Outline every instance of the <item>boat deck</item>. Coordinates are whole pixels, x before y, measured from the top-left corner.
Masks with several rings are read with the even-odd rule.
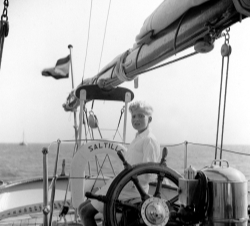
[[[30,217],[32,216],[23,216],[19,218],[21,219],[16,218],[12,219],[10,218],[7,220],[3,220],[0,225],[7,226],[34,226],[43,225],[43,216],[41,213],[38,217],[38,215],[36,216]],[[78,218],[76,223],[75,218],[75,214],[73,210],[72,212],[69,212],[66,216],[64,220],[63,218],[61,219],[58,215],[60,214],[55,214],[52,219],[52,226],[75,226],[82,225],[80,219]],[[103,225],[101,219],[98,219],[97,222],[97,226],[101,226]],[[250,220],[249,220],[247,225],[250,226]]]
[[[18,217],[10,218],[1,221],[0,225],[7,226],[34,226],[43,225],[43,216],[40,212],[39,214],[27,215],[22,216]],[[68,212],[68,214],[63,218],[59,217],[59,212],[57,212],[53,215],[52,222],[52,226],[62,226],[66,225],[71,226],[78,225],[82,225],[79,217],[76,222],[75,218],[75,214],[74,210],[72,210]],[[97,225],[100,226],[102,225],[102,223],[101,219],[98,219],[97,221]]]

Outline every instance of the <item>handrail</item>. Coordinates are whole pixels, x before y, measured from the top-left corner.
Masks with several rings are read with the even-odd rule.
[[[196,146],[202,146],[206,147],[215,148],[215,145],[207,144],[198,143],[194,142],[185,141],[180,143],[174,144],[160,144],[161,149],[163,149],[165,147],[175,147],[183,145],[185,145],[185,143]],[[81,139],[81,141],[103,141],[112,142],[117,144],[121,144],[127,146],[131,143],[124,142],[105,139]],[[226,152],[235,154],[240,155],[250,156],[250,154],[241,152],[234,151],[223,148],[222,150]],[[74,140],[70,140],[64,139],[66,140],[61,140],[62,143],[72,143],[76,141]],[[56,142],[57,141],[52,141],[51,144]],[[221,149],[219,146],[218,149]]]
[[[61,142],[60,140],[57,140],[57,153],[55,162],[54,173],[53,178],[51,184],[52,189],[51,194],[50,205],[50,209],[49,226],[53,225],[52,224],[52,221],[54,206],[55,192],[56,188],[57,174],[57,170],[58,158],[60,150],[60,146]]]
[[[161,148],[168,147],[172,147],[184,145],[185,143],[186,142],[188,143],[186,144],[190,144],[196,146],[202,146],[206,147],[215,148],[215,146],[213,145],[207,144],[197,143],[191,142],[185,141],[185,142],[176,144],[162,144],[161,145],[160,144]],[[241,152],[238,152],[230,150],[223,148],[222,150],[226,152],[240,155],[250,156],[250,154]],[[218,149],[221,149],[219,146]]]
[[[90,141],[88,142],[97,141],[103,141],[112,142],[118,144],[128,145],[131,143],[128,143],[120,141],[115,141],[111,139],[81,139],[81,141],[88,141],[86,142]],[[76,141],[71,139],[71,140],[64,139],[66,140],[61,140],[61,142],[69,143],[73,142],[72,143]],[[55,143],[55,141],[51,142],[54,143]]]
[[[238,152],[226,149],[223,148],[222,151],[223,151],[236,154],[241,155],[250,156],[250,154],[241,152]],[[190,144],[198,146],[208,146],[206,147],[216,148],[214,147],[216,146],[207,144],[195,143],[189,142],[189,144]],[[220,146],[219,148],[218,146],[217,148],[221,150]]]
[[[159,145],[161,146],[161,148],[167,147],[171,147],[180,146],[184,144],[185,144],[185,140],[184,142],[175,144],[163,144]]]
[[[208,144],[197,143],[185,141],[184,142],[175,144],[163,144],[161,145],[161,149],[165,147],[167,148],[168,147],[175,147],[179,146],[184,145],[184,169],[187,168],[188,152],[188,144],[196,146],[200,146],[212,148],[215,148],[216,146]],[[235,154],[240,155],[249,156],[250,158],[250,154],[241,152],[238,152],[222,148],[222,150],[222,151]],[[217,147],[220,151],[221,149],[220,147]]]
[[[48,226],[48,214],[50,210],[49,206],[48,205],[48,164],[47,166],[48,160],[48,150],[47,148],[43,148],[42,150],[43,156],[43,224],[44,226]]]
[[[195,146],[207,147],[211,148],[215,148],[215,145],[199,143],[195,142],[184,141],[184,142],[173,144],[161,144],[160,146],[162,150],[165,147],[169,148],[173,147],[184,146],[184,169],[187,168],[188,158],[188,146],[192,145]],[[117,141],[106,139],[83,139],[81,140],[85,142],[94,141],[102,141],[112,142],[117,144],[121,144],[127,146],[129,145],[129,143],[121,142],[122,141]],[[239,155],[246,156],[250,157],[250,153],[246,153],[242,152],[234,151],[227,149],[223,148],[221,149],[225,152],[234,154]],[[74,140],[61,140],[62,143],[73,143],[76,141]],[[55,143],[55,141],[53,141],[50,145],[53,143]],[[220,149],[222,148],[218,147],[219,150],[222,150]]]
[[[165,147],[175,147],[187,144],[188,146],[188,144],[196,146],[201,146],[206,147],[215,148],[215,145],[207,144],[198,143],[194,142],[185,141],[180,143],[174,144],[160,144],[161,149],[163,149]],[[81,141],[103,141],[112,142],[117,144],[121,144],[127,146],[130,144],[124,142],[111,140],[105,139],[81,139]],[[250,154],[241,152],[234,151],[223,148],[222,150],[229,153],[233,153],[233,154],[249,156],[250,158]],[[61,140],[62,143],[72,143],[76,141],[74,140],[68,140],[64,139],[66,140]],[[57,141],[52,141],[51,144],[56,142]],[[221,149],[219,146],[218,149]]]
[[[56,186],[56,179],[57,179],[56,175],[58,158],[59,150],[60,143],[63,142],[67,143],[71,142],[75,142],[75,140],[57,140],[58,145],[57,149],[57,153],[54,171],[54,175],[53,179],[51,183],[52,191],[51,195],[50,206],[45,204],[44,209],[44,213],[47,212],[44,217],[45,223],[44,225],[46,225],[50,226],[51,224],[52,217],[53,213],[53,208],[54,198]],[[184,146],[184,169],[187,168],[188,154],[188,147],[189,145],[207,147],[211,148],[215,148],[215,146],[210,144],[205,144],[193,142],[183,141],[185,142],[174,144],[160,144],[162,150],[165,147],[169,148],[172,147]],[[128,143],[104,139],[91,139],[87,140],[83,140],[87,142],[90,141],[104,141],[111,142],[128,146],[130,144]],[[222,149],[225,152],[231,153],[233,154],[249,156],[250,158],[250,154],[241,152],[238,152],[226,149]],[[70,180],[71,179],[80,179],[77,177],[72,177],[69,175]],[[100,167],[100,170],[97,170],[99,176],[102,167]],[[47,215],[50,211],[50,219],[47,218]],[[45,171],[47,170],[47,166],[45,166]],[[48,191],[44,192],[47,194]],[[221,149],[219,146],[218,149]],[[48,211],[45,210],[48,208]],[[47,197],[44,198],[47,199]],[[45,202],[46,204],[46,199]]]

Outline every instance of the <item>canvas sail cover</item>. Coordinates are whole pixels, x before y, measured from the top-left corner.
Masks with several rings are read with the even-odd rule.
[[[125,82],[127,77],[123,74],[125,73],[122,69],[124,61],[127,55],[128,55],[134,50],[138,48],[138,46],[144,42],[144,37],[146,37],[148,33],[152,33],[154,35],[166,28],[182,16],[185,12],[194,7],[202,4],[210,0],[183,0],[179,1],[173,0],[165,0],[154,10],[152,14],[147,17],[142,26],[139,33],[136,37],[134,46],[129,50],[117,56],[98,73],[93,79],[95,81],[100,77],[108,79],[112,78],[111,77],[111,73],[113,73],[112,77],[114,78],[117,77],[119,81]],[[114,67],[118,68],[120,70],[109,70]],[[100,87],[103,85],[99,83]]]
[[[136,39],[134,45],[130,48],[117,56],[104,67],[102,69],[98,74],[90,78],[83,80],[76,89],[86,85],[97,84],[102,89],[109,90],[114,88],[126,81],[134,80],[140,73],[173,55],[194,45],[196,41],[201,39],[207,36],[211,37],[210,30],[206,23],[209,21],[217,21],[213,25],[213,31],[216,32],[215,37],[227,27],[228,27],[244,18],[239,16],[239,12],[235,8],[235,1],[223,0],[212,1],[206,0],[183,0],[179,1],[173,0],[164,0],[162,4],[155,9],[152,14],[148,16],[135,39]],[[225,16],[225,12],[229,12],[226,17]]]
[[[191,8],[201,4],[209,0],[183,0],[179,1],[173,0],[165,0],[157,7],[149,17],[145,20],[140,32],[136,37],[136,42],[138,42],[145,37],[146,34],[152,31],[154,35],[155,34],[156,34],[168,26],[175,21],[183,14],[188,10]]]

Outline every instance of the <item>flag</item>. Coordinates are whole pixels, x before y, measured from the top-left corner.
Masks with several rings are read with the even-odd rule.
[[[47,68],[42,71],[42,75],[45,76],[50,76],[56,79],[68,78],[69,76],[69,71],[70,59],[70,55],[67,56],[67,57],[59,59],[56,64],[55,67],[51,68]]]

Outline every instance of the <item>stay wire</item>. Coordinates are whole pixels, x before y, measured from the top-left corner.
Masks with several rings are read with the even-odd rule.
[[[221,79],[220,90],[219,103],[218,110],[217,129],[216,136],[215,155],[215,159],[217,159],[218,138],[219,134],[220,116],[221,101],[222,89],[223,77],[224,63],[226,57],[227,59],[225,84],[224,93],[224,100],[223,111],[221,133],[220,155],[220,159],[222,159],[222,150],[223,146],[224,130],[225,120],[226,102],[227,92],[229,68],[229,62],[231,51],[231,47],[229,44],[229,38],[230,38],[229,34],[230,28],[226,29],[226,34],[224,34],[225,38],[225,41],[221,48],[222,60]]]
[[[98,72],[99,73],[101,63],[102,57],[104,46],[105,39],[106,37],[106,33],[108,21],[110,9],[111,4],[111,0],[109,2],[109,4],[108,11],[106,20],[104,34],[102,46],[100,59],[99,63]]]
[[[89,39],[90,31],[91,20],[92,12],[92,1],[94,0],[91,0],[90,10],[89,21],[88,30],[87,43],[85,56],[84,65],[83,72],[82,83],[83,85],[83,82],[85,71],[86,62],[88,50]]]
[[[215,153],[215,161],[217,158],[217,154],[218,142],[219,130],[220,120],[220,116],[221,100],[222,91],[223,75],[224,61],[224,57],[222,57],[222,61],[221,74],[220,89],[219,96],[218,114],[217,121],[217,127],[216,138]]]
[[[199,52],[194,51],[194,52],[188,54],[178,58],[171,61],[169,61],[167,62],[154,67],[152,67],[148,69],[143,70],[137,73],[136,76],[147,73],[148,72],[155,70],[160,68],[177,62],[185,59],[195,55],[199,53]],[[114,79],[110,79],[109,81],[105,83],[105,86],[114,86]]]
[[[225,87],[224,102],[223,116],[222,121],[222,127],[221,142],[220,157],[220,159],[222,159],[222,155],[223,149],[222,151],[223,145],[224,132],[225,116],[226,105],[227,89],[228,79],[229,63],[229,55],[227,58],[227,65],[226,78]]]
[[[104,33],[101,52],[99,63],[98,70],[98,74],[100,70],[100,67],[102,59],[103,52],[104,46],[106,35],[108,20],[110,11],[111,1],[111,0],[109,2],[109,4],[108,11],[106,20]],[[92,102],[92,108],[93,110],[94,103],[94,99]]]
[[[195,51],[191,53],[178,58],[171,61],[169,61],[167,62],[154,67],[144,70],[138,73],[137,76],[141,74],[148,73],[146,72],[152,71],[157,69],[171,64],[187,58],[195,55],[199,53]]]
[[[123,114],[125,110],[125,106],[123,106],[123,109],[122,107],[121,112],[118,124],[116,131],[113,137],[113,141],[114,140],[116,135],[118,131],[121,120]]]

